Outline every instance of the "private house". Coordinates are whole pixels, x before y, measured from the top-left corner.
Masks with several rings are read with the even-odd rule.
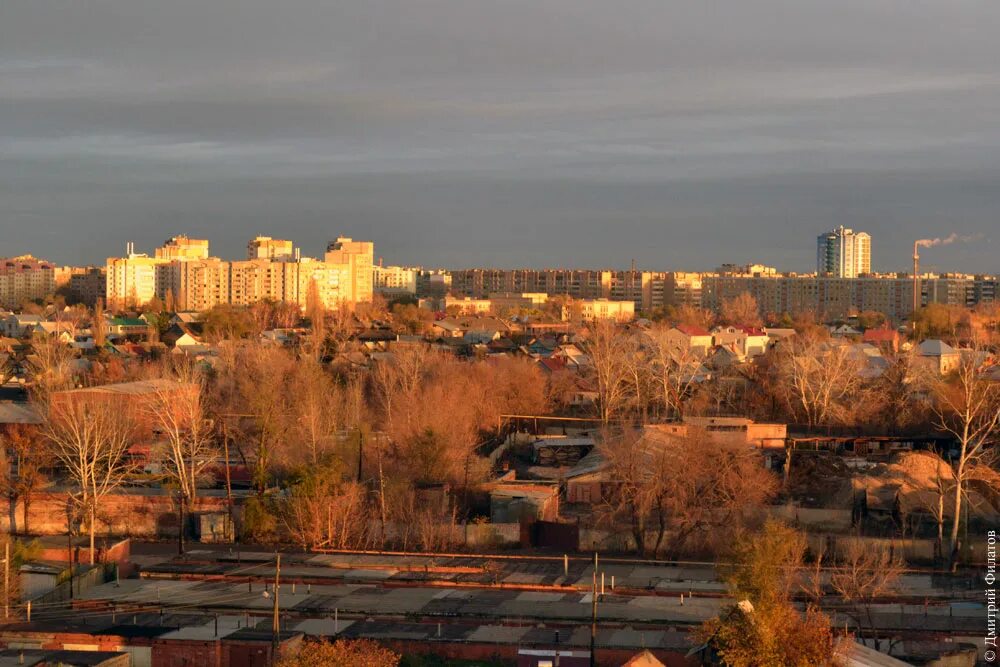
[[[680,354],[692,354],[704,357],[714,344],[713,335],[701,326],[682,324],[670,329],[666,335],[670,345]]]
[[[894,354],[898,353],[900,346],[900,335],[897,330],[887,327],[867,329],[862,336],[862,342],[873,345],[881,349],[885,353],[890,353]]]
[[[934,339],[922,341],[917,348],[917,355],[920,363],[938,375],[945,375],[956,369],[961,364],[961,352],[940,340]]]

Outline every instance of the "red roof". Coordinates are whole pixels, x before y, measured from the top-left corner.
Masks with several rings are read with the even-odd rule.
[[[766,336],[766,332],[762,328],[756,327],[740,326],[742,327],[738,327],[741,331],[749,336]]]
[[[899,333],[895,330],[887,328],[878,328],[876,329],[869,329],[864,332],[863,337],[863,341],[868,342],[893,342],[899,338]]]
[[[687,336],[711,336],[710,332],[703,328],[695,325],[682,324],[675,327]]]
[[[564,358],[560,357],[549,357],[538,360],[538,362],[543,368],[545,370],[551,373],[566,369],[566,362]]]

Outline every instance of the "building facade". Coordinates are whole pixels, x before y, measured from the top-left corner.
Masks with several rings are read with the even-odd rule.
[[[288,240],[274,239],[268,236],[258,236],[248,243],[247,252],[247,260],[264,259],[292,259],[295,255],[295,250],[292,241]]]
[[[369,241],[355,241],[348,237],[340,237],[335,241],[331,242],[324,257],[325,263],[338,266],[340,274],[339,299],[341,303],[352,303],[371,302],[373,293],[374,244]]]
[[[840,226],[836,229],[817,236],[817,274],[843,278],[852,278],[871,274],[871,238],[869,234]]]
[[[53,293],[56,287],[55,281],[56,269],[54,265],[46,261],[38,259],[30,255],[24,255],[16,257],[0,259],[0,306],[8,308],[15,308],[24,302],[43,298]]]
[[[185,235],[178,235],[164,242],[154,253],[155,258],[169,260],[200,260],[209,258],[209,241],[202,239],[192,239]]]

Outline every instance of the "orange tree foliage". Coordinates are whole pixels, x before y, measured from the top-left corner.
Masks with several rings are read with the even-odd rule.
[[[733,563],[726,574],[732,593],[739,603],[723,608],[719,616],[706,622],[697,633],[698,639],[711,645],[725,664],[731,667],[758,667],[774,665],[789,667],[812,667],[834,664],[835,644],[828,616],[811,606],[803,615],[792,605],[790,598],[795,574],[801,563],[806,544],[801,534],[777,521],[769,520],[759,534],[737,539]]]
[[[334,642],[318,641],[306,641],[295,651],[279,660],[278,667],[397,667],[401,659],[400,655],[370,640],[338,640]]]

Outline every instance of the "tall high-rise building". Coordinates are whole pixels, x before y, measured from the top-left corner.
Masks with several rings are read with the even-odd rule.
[[[817,236],[817,274],[841,278],[852,278],[871,273],[871,236],[864,232],[855,232],[851,229],[841,226],[836,229]]]
[[[289,240],[274,239],[268,236],[258,236],[248,243],[247,260],[264,259],[291,259],[295,254],[293,243]]]
[[[209,241],[202,239],[192,239],[185,235],[178,235],[169,239],[160,247],[155,250],[155,259],[178,260],[192,260],[207,259],[209,255]]]
[[[369,241],[355,241],[348,237],[340,237],[329,244],[324,259],[327,264],[340,265],[346,268],[341,271],[349,276],[348,280],[341,279],[339,288],[342,301],[351,303],[368,302],[372,300],[373,286],[374,244]]]
[[[52,293],[55,289],[55,279],[56,269],[51,263],[37,259],[30,255],[25,255],[17,257],[0,259],[0,306],[11,308],[19,306],[22,302],[42,298]]]
[[[106,266],[106,302],[108,307],[114,309],[139,307],[151,301],[154,297],[163,299],[170,288],[173,278],[171,267],[173,260],[161,257],[152,257],[134,252],[133,245],[129,242],[126,257],[116,258],[108,258]]]

